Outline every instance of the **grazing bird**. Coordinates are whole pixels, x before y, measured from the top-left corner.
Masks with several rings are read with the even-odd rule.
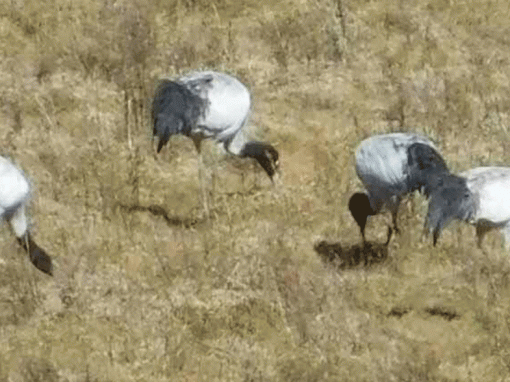
[[[50,275],[53,275],[53,267],[51,259],[46,252],[35,243],[28,229],[28,224],[25,209],[29,198],[30,190],[30,186],[28,181],[19,168],[14,165],[11,161],[4,157],[0,156],[0,217],[9,222],[18,242],[28,253],[31,261],[39,270]]]
[[[175,80],[163,79],[156,90],[152,110],[153,134],[159,138],[157,153],[167,143],[172,135],[179,134],[186,135],[192,139],[199,154],[201,162],[200,147],[203,139],[212,139],[223,144],[227,152],[237,156],[253,158],[259,163],[272,181],[278,166],[279,153],[271,144],[257,141],[247,141],[244,136],[243,129],[248,118],[251,105],[250,94],[247,88],[236,78],[224,73],[211,71],[193,73]]]
[[[436,174],[448,172],[445,162],[438,152],[434,145],[428,138],[412,133],[393,133],[373,136],[361,142],[355,153],[356,171],[358,176],[366,188],[366,193],[357,192],[352,195],[349,201],[349,209],[360,230],[363,240],[365,244],[365,228],[368,216],[378,214],[385,205],[392,214],[393,229],[398,233],[397,220],[398,208],[403,197],[417,190],[422,191],[425,195],[429,195],[434,187],[434,183],[437,179]]]
[[[463,172],[458,176],[452,174],[440,176],[438,182],[439,186],[433,191],[430,198],[426,224],[426,228],[433,233],[433,244],[436,244],[442,230],[454,219],[469,222],[476,227],[477,244],[481,248],[482,241],[486,233],[491,230],[497,228],[501,229],[504,236],[506,249],[510,251],[510,204],[506,202],[510,191],[510,167],[480,167]]]

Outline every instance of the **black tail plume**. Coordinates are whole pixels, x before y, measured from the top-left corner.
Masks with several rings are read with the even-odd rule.
[[[193,126],[195,125],[198,119],[204,112],[207,106],[207,101],[203,99],[196,93],[191,90],[184,84],[178,82],[167,80],[162,80],[156,90],[152,106],[153,134],[159,137],[158,152],[168,141],[171,135],[178,134],[189,135]]]

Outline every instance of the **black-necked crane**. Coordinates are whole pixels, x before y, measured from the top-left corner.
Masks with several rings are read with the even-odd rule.
[[[19,243],[28,253],[30,259],[34,266],[43,272],[52,275],[53,271],[53,267],[51,259],[45,251],[36,244],[31,235],[28,226],[28,221],[26,211],[26,205],[29,199],[30,193],[30,185],[27,179],[19,168],[7,158],[0,156],[0,217],[4,220],[8,221]]]
[[[355,160],[356,172],[367,192],[357,192],[352,195],[349,201],[349,209],[360,230],[363,240],[365,244],[365,228],[368,216],[379,214],[385,206],[392,214],[393,229],[398,233],[397,220],[398,209],[402,198],[418,189],[428,196],[434,187],[433,183],[436,178],[432,174],[448,172],[446,164],[433,143],[426,137],[412,133],[391,133],[372,136],[362,141],[355,153]]]
[[[159,138],[157,153],[167,143],[172,135],[180,134],[191,137],[199,154],[199,172],[201,184],[203,180],[202,171],[203,163],[200,151],[201,143],[204,139],[211,139],[223,144],[226,151],[236,156],[252,158],[257,161],[272,180],[278,166],[279,153],[270,143],[247,140],[242,129],[246,124],[251,109],[251,98],[248,89],[237,78],[224,73],[212,71],[205,71],[190,74],[173,80],[167,79],[161,80],[154,95],[152,110],[153,134]]]
[[[480,167],[463,172],[459,176],[453,175],[439,177],[438,187],[432,193],[430,198],[426,224],[428,229],[433,235],[433,244],[436,244],[442,230],[453,220],[459,220],[467,222],[475,226],[478,246],[481,247],[482,241],[486,233],[493,229],[500,229],[504,236],[506,249],[510,251],[510,205],[508,196],[510,192],[510,167]]]

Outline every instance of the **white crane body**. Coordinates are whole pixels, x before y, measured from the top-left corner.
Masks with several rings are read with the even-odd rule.
[[[15,164],[5,157],[0,156],[0,219],[8,221],[19,243],[28,253],[33,264],[40,270],[51,275],[53,271],[51,259],[33,240],[29,231],[26,207],[30,197],[30,185],[27,179],[20,169]]]

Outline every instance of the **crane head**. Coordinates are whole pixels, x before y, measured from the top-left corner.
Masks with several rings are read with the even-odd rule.
[[[273,177],[279,168],[279,154],[277,150],[271,145],[267,143],[263,142],[248,142],[244,147],[240,155],[242,157],[250,157],[255,159],[261,166],[270,178],[273,181]]]
[[[349,209],[354,219],[358,225],[360,229],[363,239],[365,239],[365,235],[364,235],[367,219],[369,215],[374,215],[375,213],[370,204],[369,196],[365,193],[356,192],[352,195],[349,201]]]

